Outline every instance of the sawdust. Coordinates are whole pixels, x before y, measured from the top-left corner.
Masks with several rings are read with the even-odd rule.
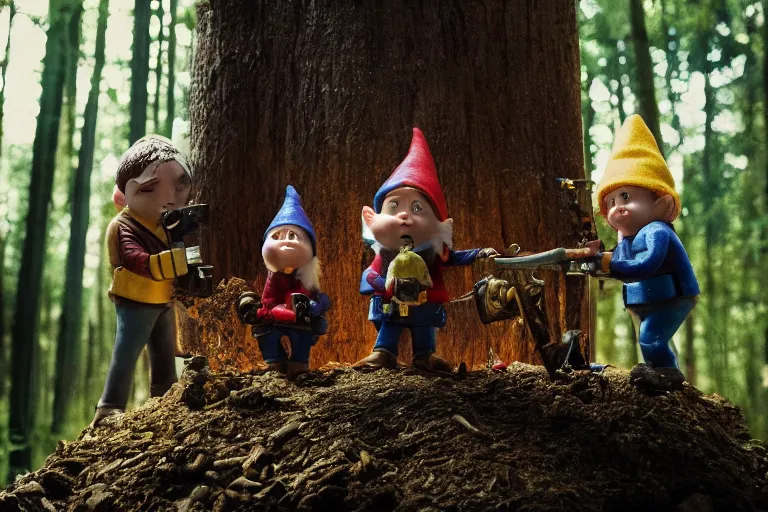
[[[272,373],[210,372],[203,358],[194,358],[170,393],[97,429],[84,432],[77,441],[60,444],[41,470],[28,474],[0,494],[0,510],[127,510],[350,510],[367,511],[390,510],[751,510],[768,508],[767,450],[749,436],[741,410],[718,395],[705,395],[687,384],[682,391],[649,397],[628,384],[627,372],[611,369],[604,375],[573,375],[551,383],[542,367],[513,363],[506,373],[470,372],[462,378],[438,377],[407,370],[360,373],[341,366],[308,374],[292,382]]]

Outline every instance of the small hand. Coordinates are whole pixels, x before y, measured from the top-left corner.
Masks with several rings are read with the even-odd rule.
[[[291,344],[290,339],[284,336],[281,340],[280,342],[287,355],[288,359],[290,359],[292,354],[292,348]]]
[[[296,313],[290,309],[284,303],[273,308],[269,313],[273,322],[287,324],[291,324],[296,323]]]
[[[256,313],[257,322],[270,323],[274,321],[274,319],[269,309],[265,307],[261,307]]]
[[[246,309],[242,314],[242,319],[245,324],[254,325],[257,321],[257,310],[254,306]]]
[[[601,241],[599,240],[593,240],[586,243],[585,247],[574,249],[566,249],[566,256],[570,259],[583,259],[591,257],[596,256],[599,250]]]
[[[254,324],[257,320],[257,311],[261,308],[260,297],[255,292],[246,292],[238,296],[236,309],[240,320],[247,324]]]
[[[412,302],[418,300],[419,293],[425,288],[414,278],[396,278],[394,286],[394,294],[400,301],[407,302]]]
[[[498,256],[500,254],[493,248],[482,248],[478,253],[478,254],[477,258],[482,259],[490,258]]]

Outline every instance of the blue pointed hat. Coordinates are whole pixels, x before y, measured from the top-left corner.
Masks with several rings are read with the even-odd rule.
[[[293,186],[288,185],[286,189],[286,194],[284,202],[281,208],[267,229],[262,240],[265,240],[268,233],[276,227],[287,225],[295,225],[300,227],[306,231],[310,239],[313,251],[313,255],[316,255],[316,246],[315,233],[312,225],[304,210],[301,205],[299,195]]]

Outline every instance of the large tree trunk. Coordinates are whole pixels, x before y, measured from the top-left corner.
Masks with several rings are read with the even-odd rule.
[[[29,194],[29,208],[26,219],[26,235],[23,247],[12,339],[12,380],[9,425],[11,443],[9,479],[13,479],[16,475],[29,469],[31,465],[30,437],[35,423],[35,391],[34,387],[38,346],[38,320],[47,228],[48,207],[51,197],[65,76],[67,27],[72,14],[82,8],[80,2],[52,2],[43,68],[40,108],[33,148],[33,156]]]
[[[131,67],[131,92],[129,141],[131,145],[137,140],[145,135],[146,127],[148,96],[147,84],[149,75],[149,57],[150,39],[149,28],[151,16],[151,0],[135,0],[134,13],[134,25]]]
[[[168,76],[166,114],[165,130],[164,135],[169,138],[172,136],[173,121],[175,116],[175,73],[176,51],[176,29],[178,10],[178,0],[170,0],[170,10],[171,18],[169,27],[168,50]]]
[[[85,108],[79,159],[71,200],[71,230],[67,258],[67,267],[63,303],[57,347],[56,374],[51,432],[56,434],[60,432],[65,423],[72,389],[75,389],[79,367],[79,352],[83,311],[83,290],[82,283],[86,249],[86,236],[89,220],[90,183],[95,143],[96,123],[102,70],[104,65],[105,37],[108,13],[108,0],[100,0],[96,42],[94,58],[95,63],[88,100]]]
[[[200,199],[210,203],[213,223],[205,244],[205,256],[220,277],[239,276],[262,285],[266,274],[259,247],[265,229],[279,208],[286,184],[295,184],[318,234],[318,256],[326,263],[323,287],[335,302],[329,316],[330,331],[312,351],[313,366],[330,360],[352,362],[370,352],[376,333],[367,318],[367,299],[358,294],[360,276],[370,258],[360,238],[360,211],[408,151],[412,126],[422,127],[431,146],[454,225],[454,241],[457,248],[492,246],[501,249],[515,242],[528,251],[575,245],[580,239],[567,205],[571,199],[558,190],[555,177],[583,178],[578,47],[575,3],[478,2],[432,2],[413,8],[383,4],[333,2],[280,2],[225,0],[200,5],[194,84],[190,104],[192,160],[199,175]],[[438,353],[455,362],[484,363],[490,346],[507,360],[536,361],[532,344],[517,321],[482,327],[471,302],[449,305],[449,324],[438,336]],[[544,274],[549,284],[546,299],[552,340],[567,328],[587,329],[580,313],[586,296],[584,280],[560,276]],[[455,297],[467,291],[479,277],[495,270],[489,262],[470,269],[449,269],[447,287]]]
[[[643,0],[630,0],[630,17],[636,68],[636,93],[639,104],[639,112],[653,134],[659,147],[663,151],[663,142],[661,137],[658,108],[655,97],[655,92],[653,66],[650,55],[649,42],[645,24],[645,15],[643,7]]]

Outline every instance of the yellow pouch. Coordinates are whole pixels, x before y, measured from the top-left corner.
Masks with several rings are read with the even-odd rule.
[[[187,274],[188,270],[185,249],[183,248],[174,248],[170,250],[164,251],[155,255],[151,255],[149,259],[149,267],[151,275],[158,280],[163,280],[172,279]]]
[[[164,304],[169,302],[173,291],[173,282],[169,280],[157,281],[136,274],[122,267],[117,267],[113,273],[113,280],[109,292],[113,295],[121,297],[138,302],[153,304]]]

